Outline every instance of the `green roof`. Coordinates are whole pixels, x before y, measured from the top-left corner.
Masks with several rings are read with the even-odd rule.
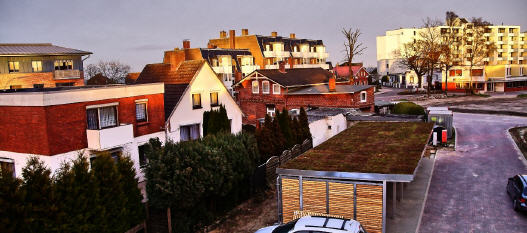
[[[316,147],[293,159],[279,167],[283,169],[290,169],[324,171],[332,171],[358,173],[401,174],[413,174],[425,149],[433,128],[433,123],[415,122],[359,122],[323,143]]]

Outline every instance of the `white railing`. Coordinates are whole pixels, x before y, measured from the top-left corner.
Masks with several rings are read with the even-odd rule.
[[[290,52],[288,51],[265,51],[263,53],[265,58],[266,57],[288,57],[290,56]]]
[[[80,71],[78,70],[55,70],[54,73],[54,79],[77,79],[81,78]]]
[[[225,73],[230,74],[232,73],[232,66],[215,66],[217,67],[212,67],[215,72],[217,73],[221,73],[221,74]]]
[[[121,125],[114,127],[96,130],[87,129],[87,140],[89,149],[100,150],[104,150],[113,148],[129,143],[133,141],[133,124],[121,124]]]

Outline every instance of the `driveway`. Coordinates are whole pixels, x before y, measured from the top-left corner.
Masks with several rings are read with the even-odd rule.
[[[513,142],[507,135],[507,128],[522,125],[527,125],[527,118],[509,116],[454,113],[454,124],[457,130],[457,150],[440,155],[436,159],[435,168],[429,190],[427,200],[421,222],[420,232],[526,232],[527,226],[527,214],[523,214],[513,211],[511,202],[505,190],[508,177],[520,173],[527,173],[527,168],[519,158],[519,154],[514,148]]]

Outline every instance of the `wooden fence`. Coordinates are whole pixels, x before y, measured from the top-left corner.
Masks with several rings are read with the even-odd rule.
[[[265,163],[259,166],[265,165],[266,175],[266,181],[272,183],[276,178],[276,168],[281,165],[294,158],[302,154],[308,150],[312,148],[312,142],[310,139],[306,139],[302,144],[297,144],[293,146],[291,150],[284,150],[280,156],[273,156],[268,159]]]

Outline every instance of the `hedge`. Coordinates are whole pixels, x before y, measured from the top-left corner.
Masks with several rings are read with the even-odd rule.
[[[397,104],[394,107],[393,113],[396,114],[419,115],[423,115],[426,113],[425,112],[423,107],[412,102],[401,102]]]

